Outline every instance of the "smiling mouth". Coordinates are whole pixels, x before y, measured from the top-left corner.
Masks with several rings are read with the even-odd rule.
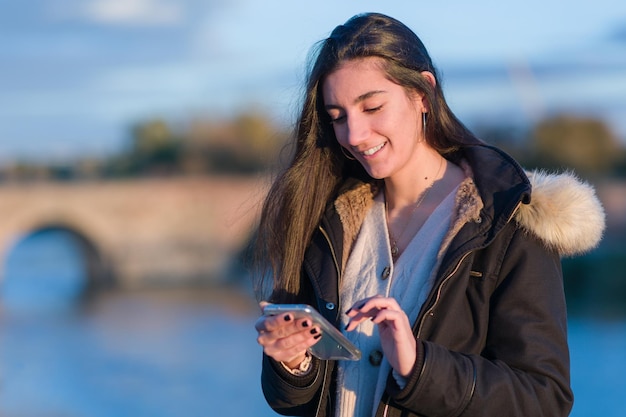
[[[365,156],[370,156],[374,154],[384,147],[385,146],[387,142],[383,142],[383,143],[379,145],[362,152],[360,153]]]

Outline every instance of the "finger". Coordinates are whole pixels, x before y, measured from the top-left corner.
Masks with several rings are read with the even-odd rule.
[[[371,309],[365,312],[354,312],[347,325],[345,329],[347,331],[351,331],[353,330],[364,321],[371,320],[378,314],[380,310],[375,309]]]
[[[369,309],[376,309],[380,310],[387,309],[398,311],[402,310],[399,305],[395,299],[391,297],[376,296],[369,299],[365,304],[360,310],[365,311]]]
[[[363,299],[353,304],[346,312],[346,314],[350,317],[352,317],[359,313],[372,299],[382,297],[378,295],[376,295],[376,296]]]
[[[259,307],[261,308],[262,312],[266,319],[262,321],[263,325],[271,327],[267,330],[271,330],[272,327],[277,325],[280,326],[276,320],[283,320],[289,322],[293,317],[289,313],[285,313],[276,315],[265,315],[265,308],[272,303],[265,301],[259,302]],[[257,321],[258,324],[261,320]]]
[[[305,349],[316,343],[318,338],[321,336],[320,330],[314,327],[309,329],[304,329],[296,333],[293,333],[286,337],[275,340],[272,347],[277,350],[281,350],[302,349],[303,345]]]
[[[307,330],[310,332],[313,329],[292,329],[289,331],[285,331],[285,329],[281,329],[269,332],[259,332],[257,339],[258,343],[265,348],[274,346],[277,349],[289,349],[302,341]]]
[[[265,354],[279,361],[287,362],[299,356],[303,355],[305,351],[316,343],[317,343],[321,335],[320,331],[316,328],[308,329],[293,334],[288,337],[272,341],[272,343],[264,344],[264,336],[259,337],[259,343],[263,346]]]
[[[394,298],[384,297],[378,295],[357,302],[352,308],[348,310],[347,314],[351,319],[346,327],[346,331],[352,331],[360,324],[367,319],[376,320],[376,317],[381,317],[378,321],[374,321],[378,324],[384,321],[384,316],[380,316],[381,312],[388,310],[390,311],[399,312],[404,315],[400,307]]]
[[[361,304],[356,306],[354,309],[350,310],[348,316],[351,317],[356,317],[360,314],[363,314],[371,316],[376,315],[379,311],[387,309],[397,311],[402,311],[397,301],[393,298],[379,296],[375,296],[366,300]]]
[[[372,319],[375,324],[380,324],[385,322],[389,325],[393,325],[396,329],[400,329],[404,324],[408,325],[408,320],[404,312],[395,310],[388,309],[384,309],[379,311]]]
[[[351,331],[355,329],[358,325],[365,321],[374,317],[379,311],[378,309],[372,309],[372,300],[376,298],[380,298],[382,296],[376,295],[376,296],[367,298],[359,301],[354,304],[346,313],[350,319],[345,329],[347,331]]]
[[[346,331],[352,331],[358,327],[361,323],[367,320],[371,319],[372,318],[362,315],[358,316],[360,317],[351,318],[345,328]]]
[[[400,306],[394,298],[377,295],[372,297],[364,299],[355,303],[346,313],[347,315],[352,316],[360,312],[364,312],[370,309],[376,308],[377,309],[389,309],[400,310]]]
[[[407,316],[402,312],[398,312],[390,310],[384,310],[373,319],[374,324],[379,325],[379,332],[383,346],[386,341],[395,341],[394,344],[397,348],[402,345],[409,346],[407,345],[415,346],[415,338]]]
[[[313,324],[310,319],[306,318],[295,320],[293,319],[291,314],[287,313],[276,316],[270,317],[263,316],[257,320],[255,327],[260,337],[264,337],[256,340],[261,340],[266,342],[262,344],[270,343],[274,340],[285,338],[291,335],[313,327]],[[319,332],[319,327],[315,329]]]
[[[259,331],[275,331],[278,329],[290,324],[294,321],[294,316],[290,313],[282,313],[282,314],[271,316],[261,316],[255,324],[255,328]]]
[[[303,330],[299,332],[291,334],[285,337],[275,337],[275,334],[271,333],[261,333],[257,338],[258,343],[265,348],[268,348],[274,351],[291,349],[296,348],[303,343],[305,343],[307,348],[316,343],[321,336],[321,331],[317,328],[310,328],[312,329]]]

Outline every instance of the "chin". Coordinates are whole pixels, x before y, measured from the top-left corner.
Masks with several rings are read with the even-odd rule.
[[[366,172],[370,175],[369,176],[375,179],[381,180],[387,177],[388,175],[381,173],[383,172],[378,171],[374,171],[367,169],[366,168]]]

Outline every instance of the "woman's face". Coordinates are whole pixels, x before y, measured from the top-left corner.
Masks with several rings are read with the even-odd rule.
[[[388,79],[383,71],[380,59],[372,57],[344,62],[338,69],[328,75],[322,86],[325,109],[331,118],[335,134],[339,143],[358,160],[372,177],[381,179],[412,172],[412,167],[420,161],[416,155],[425,143],[422,128],[422,112],[428,111],[420,95],[409,96],[404,88]]]

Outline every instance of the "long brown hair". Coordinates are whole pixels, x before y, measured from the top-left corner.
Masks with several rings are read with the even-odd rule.
[[[295,146],[293,158],[285,170],[276,178],[265,200],[254,247],[256,270],[257,298],[265,298],[270,291],[279,295],[273,302],[286,301],[301,291],[301,269],[305,251],[327,205],[332,201],[340,184],[349,176],[372,181],[358,162],[347,159],[342,153],[323,103],[322,86],[326,77],[345,61],[369,57],[382,57],[383,68],[390,80],[404,87],[407,91],[424,94],[429,105],[426,141],[443,155],[465,145],[481,143],[455,116],[446,103],[436,70],[428,53],[420,39],[406,26],[397,20],[381,14],[369,13],[355,16],[334,29],[328,38],[318,43],[312,52],[302,107],[293,136]],[[434,89],[421,74],[424,70],[431,72],[437,81]]]

